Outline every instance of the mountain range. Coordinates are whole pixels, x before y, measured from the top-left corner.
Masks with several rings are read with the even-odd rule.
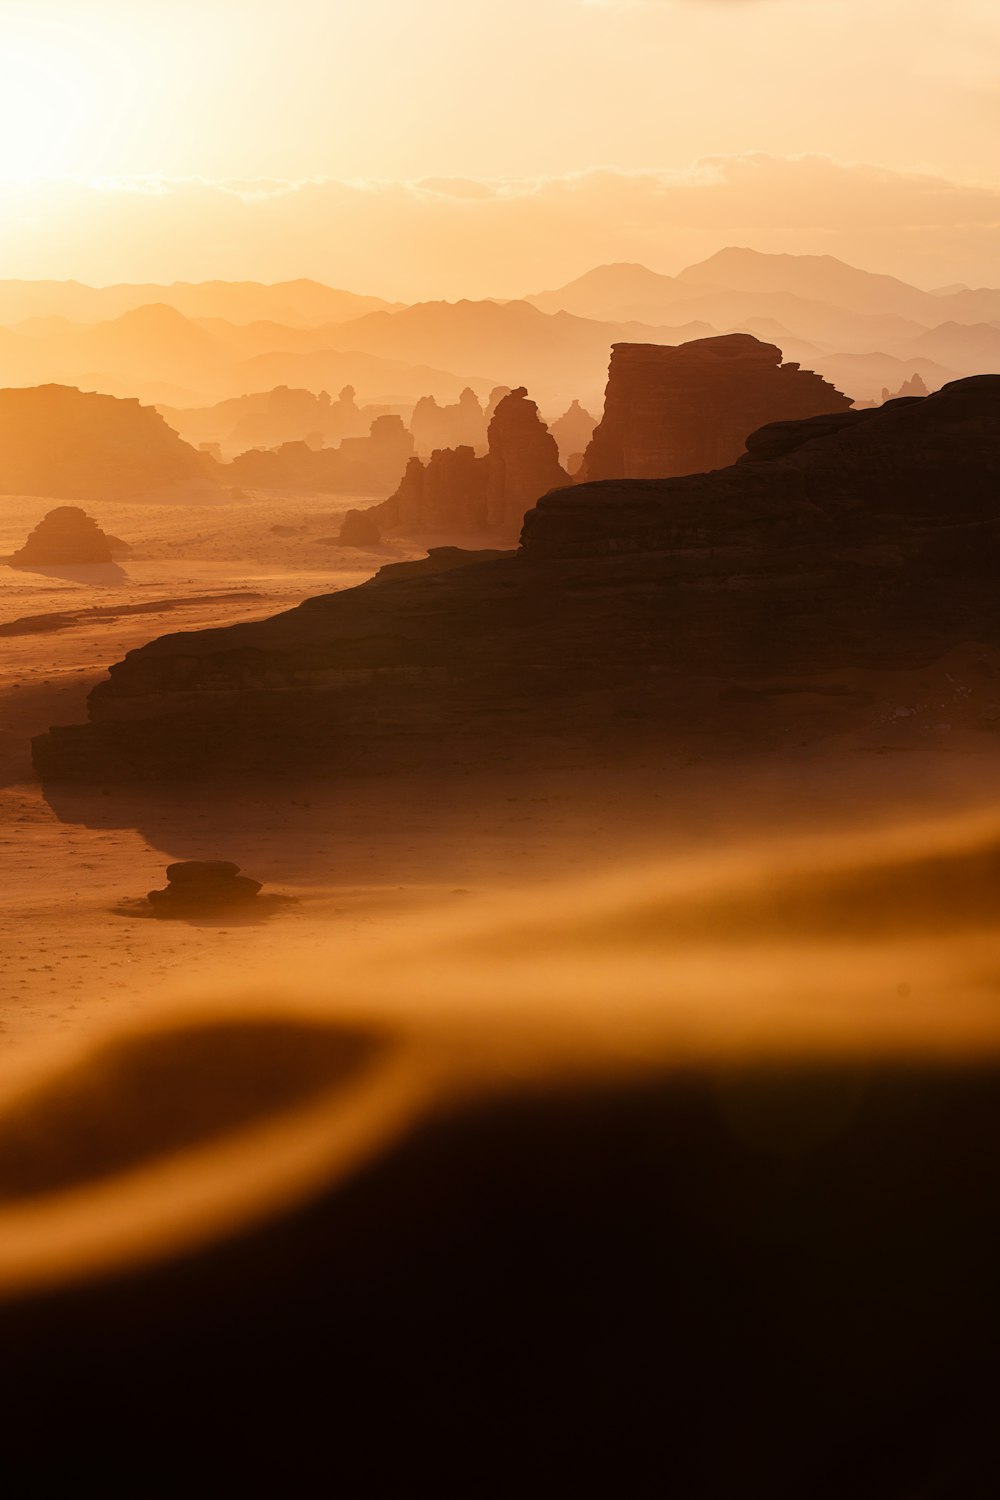
[[[11,386],[58,382],[175,406],[197,406],[282,384],[318,391],[353,383],[363,401],[410,404],[426,393],[451,402],[466,384],[482,396],[494,385],[526,385],[550,418],[558,415],[574,397],[599,410],[613,342],[675,343],[741,330],[781,346],[787,358],[819,371],[857,400],[875,399],[917,372],[932,389],[956,377],[1000,370],[1000,290],[954,286],[931,291],[824,256],[771,255],[730,247],[670,277],[636,264],[602,265],[559,288],[512,301],[489,300],[395,304],[301,279],[269,286],[254,282],[88,287],[76,282],[0,282],[0,384]]]

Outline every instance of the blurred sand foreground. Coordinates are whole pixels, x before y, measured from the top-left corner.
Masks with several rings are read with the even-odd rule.
[[[130,603],[189,595],[179,608],[2,637],[0,707],[7,716],[1,793],[0,1406],[10,1473],[98,1475],[110,1494],[202,1494],[214,1462],[247,1493],[303,1493],[334,1452],[345,1494],[422,1493],[440,1464],[458,1468],[437,1494],[643,1494],[894,1497],[984,1495],[998,1318],[995,1142],[1000,1123],[1000,835],[994,736],[954,737],[937,749],[773,753],[747,765],[629,754],[596,766],[568,739],[564,764],[542,774],[515,759],[464,773],[423,764],[342,784],[63,789],[45,797],[26,766],[27,738],[57,718],[77,719],[98,666],[156,631],[246,618],[365,572],[313,576],[258,561],[207,565],[128,584]],[[157,922],[130,909],[175,858],[227,857],[296,903],[258,922]],[[93,583],[7,578],[4,621],[50,611],[23,590],[66,588],[92,602]],[[94,1449],[112,1411],[114,1440]]]

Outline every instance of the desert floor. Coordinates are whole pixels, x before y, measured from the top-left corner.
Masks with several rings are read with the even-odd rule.
[[[992,820],[999,756],[996,733],[943,734],[939,683],[899,682],[900,702],[928,701],[929,731],[898,754],[871,754],[871,745],[780,757],[728,770],[694,757],[659,755],[594,763],[583,746],[567,741],[565,764],[539,776],[516,755],[465,775],[418,763],[382,775],[357,769],[346,783],[237,785],[198,789],[81,787],[45,794],[31,772],[28,741],[51,724],[82,721],[87,693],[109,664],[154,636],[272,614],[311,595],[360,583],[385,562],[416,553],[389,546],[366,553],[325,544],[351,500],[260,497],[216,506],[96,504],[86,506],[104,528],[133,546],[119,568],[36,573],[0,567],[0,1026],[6,1047],[33,1037],[75,1032],[114,1011],[140,1011],[156,994],[223,978],[240,984],[281,967],[335,972],[338,949],[397,944],[423,915],[475,912],[477,903],[528,889],[536,911],[547,889],[620,866],[734,850],[831,827],[864,829],[979,810]],[[145,892],[165,883],[165,865],[183,858],[226,858],[294,902],[249,925],[158,921],[136,915]],[[5,500],[0,515],[0,556],[13,551],[53,502],[36,499]]]

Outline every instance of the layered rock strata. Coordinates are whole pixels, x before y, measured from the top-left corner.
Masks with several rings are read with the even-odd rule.
[[[783,363],[780,349],[746,334],[732,334],[678,345],[617,344],[613,347],[603,417],[587,448],[580,478],[584,480],[664,478],[721,469],[740,458],[748,435],[768,423],[848,410],[852,403],[823,378],[792,363]]]
[[[65,565],[97,565],[110,563],[116,553],[129,550],[124,543],[105,534],[96,522],[79,507],[61,506],[47,513],[30,534],[24,545],[9,560],[11,566],[24,568]]]

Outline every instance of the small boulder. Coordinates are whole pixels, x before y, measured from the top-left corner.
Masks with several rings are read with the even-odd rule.
[[[260,882],[239,874],[239,866],[229,861],[186,861],[174,863],[166,869],[168,884],[165,889],[150,891],[148,897],[155,916],[163,918],[209,916],[244,908],[255,901],[262,887]]]

